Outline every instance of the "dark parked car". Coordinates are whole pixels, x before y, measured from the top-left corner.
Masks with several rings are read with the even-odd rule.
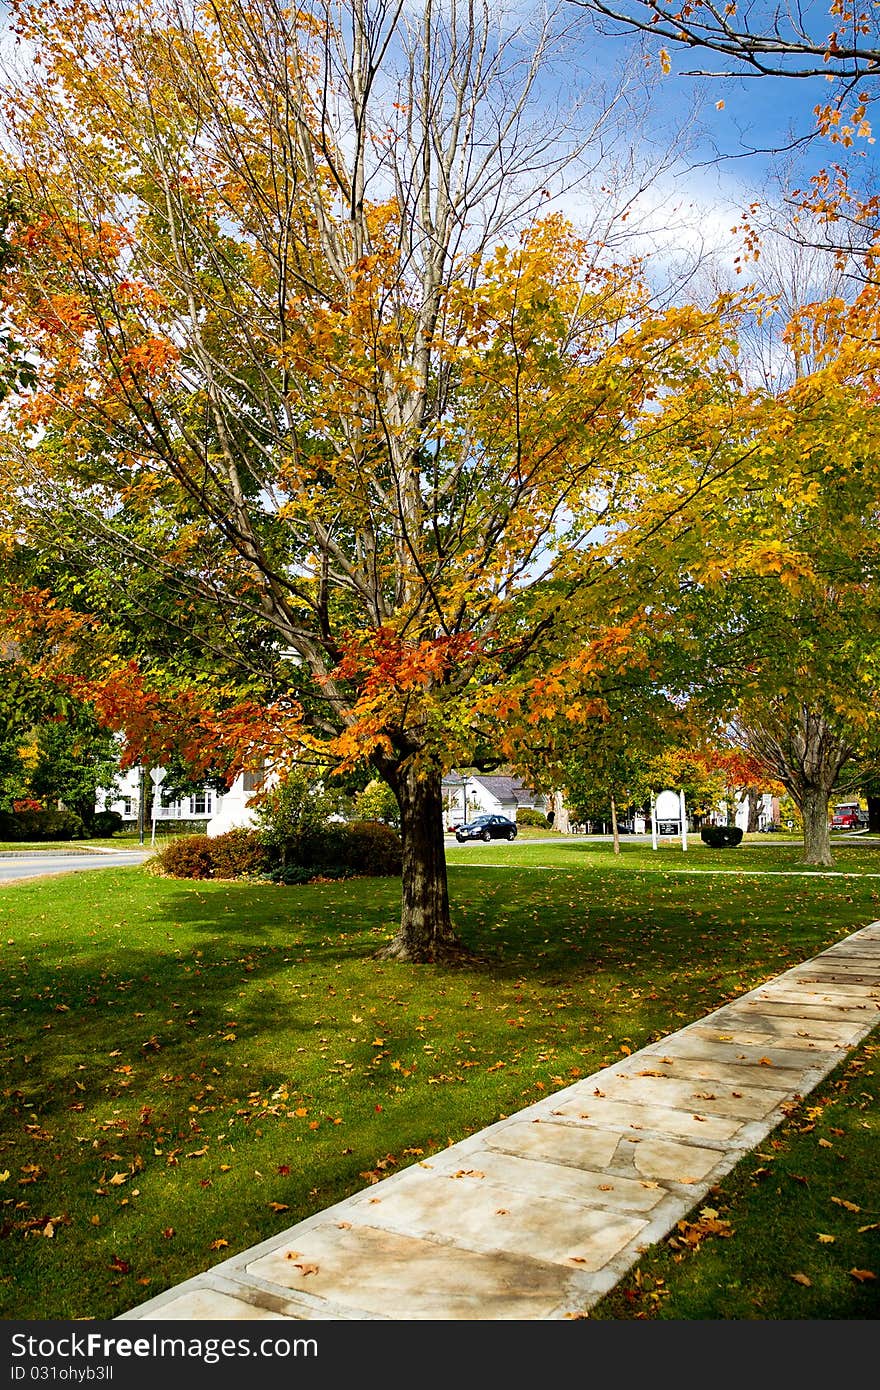
[[[456,839],[460,843],[470,840],[481,840],[487,842],[493,839],[504,839],[511,841],[515,839],[517,834],[517,827],[515,822],[506,817],[499,815],[484,814],[478,817],[456,829]]]

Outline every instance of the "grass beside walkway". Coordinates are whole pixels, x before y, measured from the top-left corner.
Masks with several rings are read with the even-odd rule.
[[[759,870],[791,866],[797,847],[690,853],[628,846],[618,859],[602,845],[462,846],[449,853],[451,891],[459,930],[482,959],[454,969],[375,962],[371,953],[393,932],[400,885],[384,879],[286,888],[267,885],[171,882],[137,869],[110,869],[0,888],[0,938],[4,984],[0,1048],[4,1110],[0,1137],[0,1317],[31,1319],[110,1317],[383,1176],[682,1026],[880,916],[880,878],[771,877]],[[860,847],[840,851],[840,867],[851,873],[880,873],[880,853]],[[679,870],[716,865],[744,871],[702,878]],[[832,1303],[807,1316],[847,1316]]]

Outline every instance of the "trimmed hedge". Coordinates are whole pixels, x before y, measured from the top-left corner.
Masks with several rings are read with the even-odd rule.
[[[177,836],[161,849],[151,862],[159,872],[176,878],[199,879],[206,879],[214,877],[214,862],[210,842],[206,836],[201,835]]]
[[[743,839],[743,829],[735,826],[705,826],[700,830],[701,840],[709,847],[714,848],[737,847]]]
[[[329,823],[319,827],[307,828],[285,838],[281,845],[272,847],[273,861],[269,873],[271,880],[288,884],[303,883],[317,878],[334,879],[362,876],[397,876],[402,870],[402,846],[400,838],[391,827],[376,821],[356,821],[345,823]]]
[[[259,833],[248,828],[235,828],[214,837],[204,837],[210,850],[213,867],[213,876],[222,879],[233,879],[263,875],[268,866],[267,851]]]
[[[0,812],[0,840],[15,841],[65,841],[87,838],[87,833],[81,817],[72,811],[54,809],[48,810],[41,809],[12,812]]]
[[[392,876],[400,874],[402,867],[402,844],[394,830],[380,822],[365,822],[330,823],[321,827],[305,829],[285,839],[282,846],[267,846],[260,831],[239,828],[212,838],[203,835],[177,836],[160,849],[152,862],[157,871],[172,877],[196,879],[233,879],[260,876],[288,884],[304,883],[317,879],[338,879],[362,876]]]

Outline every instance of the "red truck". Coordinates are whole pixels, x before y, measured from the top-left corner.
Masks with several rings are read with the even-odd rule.
[[[838,804],[833,809],[831,824],[831,829],[855,829],[860,828],[867,823],[867,815],[856,802]]]

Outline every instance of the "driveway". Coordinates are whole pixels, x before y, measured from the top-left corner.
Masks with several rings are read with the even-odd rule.
[[[13,882],[17,880],[91,870],[137,865],[143,863],[150,855],[151,851],[138,849],[102,852],[52,851],[0,851],[0,883]]]

